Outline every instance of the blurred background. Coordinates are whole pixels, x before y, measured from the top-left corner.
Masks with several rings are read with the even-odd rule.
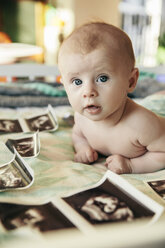
[[[0,0],[0,45],[0,60],[1,64],[10,63],[12,62],[12,49],[9,54],[8,45],[5,47],[4,44],[11,44],[16,43],[15,52],[18,52],[18,56],[14,55],[15,58],[14,62],[25,62],[42,63],[50,65],[55,65],[57,62],[57,55],[60,44],[67,35],[76,27],[86,22],[96,20],[101,20],[115,25],[123,29],[130,37],[132,41],[137,61],[137,65],[147,67],[151,67],[165,64],[165,0],[80,0]],[[29,45],[34,50],[29,53],[23,52],[23,47],[19,56],[20,45],[23,44]],[[5,60],[7,55],[11,59]],[[6,49],[6,57],[5,55],[5,50]]]

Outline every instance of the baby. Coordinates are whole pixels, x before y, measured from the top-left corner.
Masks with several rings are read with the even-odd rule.
[[[135,65],[135,58],[131,42],[126,33],[114,26],[103,23],[96,22],[83,25],[74,31],[63,43],[59,51],[58,62],[62,82],[67,93],[70,103],[75,111],[75,123],[72,137],[75,150],[75,161],[83,163],[92,163],[98,159],[98,153],[107,156],[106,165],[109,169],[118,174],[127,173],[147,173],[156,171],[165,168],[165,119],[156,115],[152,112],[139,105],[127,97],[127,94],[134,90],[139,76],[139,72]]]

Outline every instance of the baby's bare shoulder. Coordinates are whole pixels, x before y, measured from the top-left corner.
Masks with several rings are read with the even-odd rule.
[[[150,110],[145,108],[145,107],[138,105],[137,110],[137,117],[135,118],[139,118],[139,121],[137,122],[141,123],[142,127],[146,125],[150,124],[149,126],[153,127],[151,126],[159,127],[163,125],[161,124],[165,125],[165,118],[159,116]]]
[[[156,139],[157,139],[162,136],[165,136],[165,118],[161,117],[157,115],[151,111],[147,109],[142,106],[137,104],[133,104],[131,108],[130,115],[128,119],[129,127],[131,127],[134,131],[136,134],[137,138],[140,142],[142,144],[146,144],[146,145]]]
[[[132,101],[129,104],[127,111],[126,120],[127,121],[131,123],[137,128],[143,128],[147,125],[148,126],[158,125],[158,126],[162,124],[163,121],[163,119],[165,124],[165,119],[157,115],[151,111],[140,105]]]

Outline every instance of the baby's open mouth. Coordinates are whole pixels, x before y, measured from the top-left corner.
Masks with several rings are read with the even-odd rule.
[[[87,105],[89,106],[85,107],[85,109],[88,113],[93,114],[97,114],[101,111],[101,107],[100,106],[92,105]]]

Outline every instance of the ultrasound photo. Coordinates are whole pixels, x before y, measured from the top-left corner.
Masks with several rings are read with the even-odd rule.
[[[26,138],[22,139],[14,140],[12,141],[13,145],[18,152],[21,156],[26,157],[34,156],[34,146],[33,139],[31,138]]]
[[[111,222],[128,221],[132,221],[135,219],[154,215],[154,212],[144,206],[123,192],[108,180],[106,180],[103,184],[96,188],[91,189],[62,199],[65,201],[82,216],[88,221],[92,224],[106,223]]]
[[[12,133],[25,132],[48,131],[55,131],[58,127],[58,123],[53,107],[50,105],[48,105],[48,107],[44,114],[36,115],[34,117],[34,115],[28,118],[24,118],[20,116],[19,118],[15,120],[9,119],[0,119],[0,134],[7,133]]]
[[[23,157],[33,157],[37,156],[40,150],[40,143],[39,139],[38,132],[35,133],[27,137],[8,139],[6,143],[6,145],[13,153],[15,148],[19,154]]]
[[[29,187],[33,184],[34,180],[34,173],[32,169],[27,163],[19,154],[15,149],[12,160],[9,163],[0,165],[0,191],[13,190],[24,189]]]
[[[148,182],[148,183],[151,188],[164,200],[165,200],[165,180],[156,180],[158,181],[154,181]]]
[[[9,165],[5,167],[0,169],[0,189],[3,190],[1,189],[12,188],[16,188],[25,186],[25,185],[24,181],[23,181],[21,176],[18,171],[13,169],[11,164],[9,167]]]
[[[17,132],[21,132],[23,131],[18,120],[11,120],[5,119],[1,119],[0,122],[0,133],[8,133]]]
[[[0,219],[2,224],[7,231],[12,230],[25,226],[32,228],[32,229],[36,229],[41,232],[44,232],[69,228],[73,228],[75,226],[55,207],[52,203],[48,203],[43,205],[23,205],[9,204],[1,203],[0,206]]]
[[[51,120],[48,114],[43,114],[45,115],[42,115],[35,117],[27,119],[26,118],[27,126],[28,124],[30,130],[33,131],[39,131],[50,130],[54,128],[53,122]]]

